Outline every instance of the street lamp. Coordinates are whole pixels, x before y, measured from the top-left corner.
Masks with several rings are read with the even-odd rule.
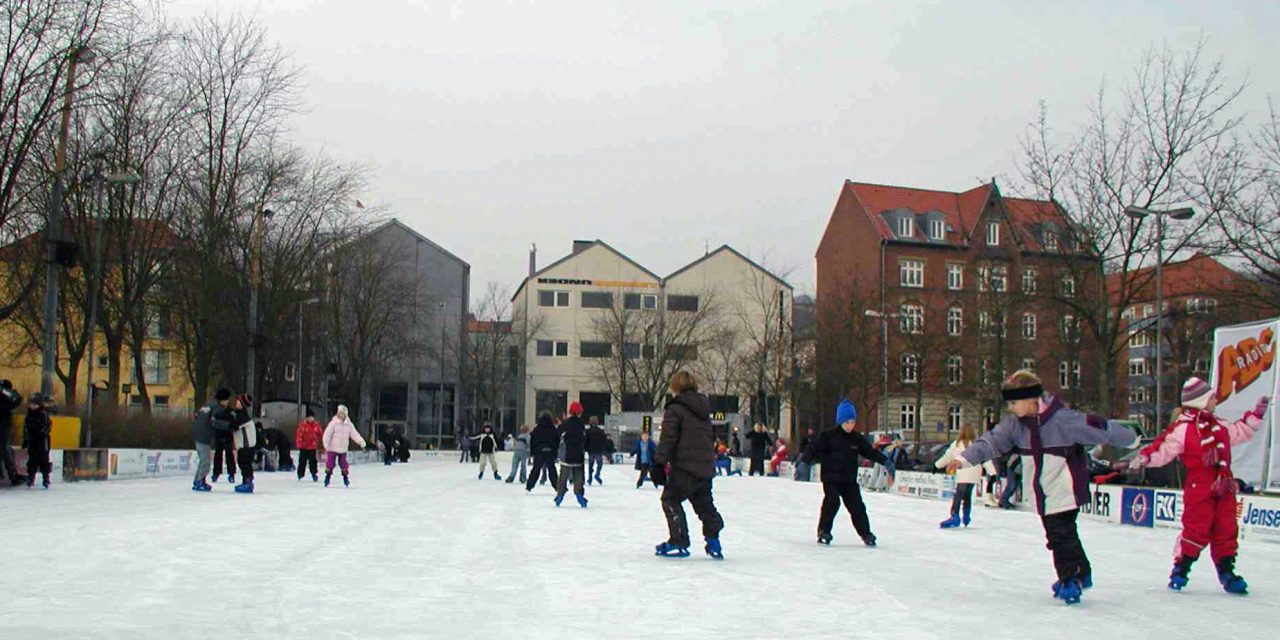
[[[295,371],[297,386],[297,421],[301,423],[303,416],[303,387],[302,383],[303,363],[303,310],[306,305],[321,303],[321,298],[311,298],[300,302],[299,307],[298,328],[299,332],[298,345],[298,362]]]
[[[864,316],[876,318],[880,320],[882,331],[882,385],[880,402],[881,406],[881,429],[887,431],[889,422],[888,389],[888,351],[887,347],[888,333],[888,318],[900,317],[900,313],[883,313],[879,311],[869,309],[864,311]]]
[[[258,290],[260,283],[260,264],[265,223],[273,216],[274,212],[269,209],[263,209],[255,214],[251,222],[250,291],[250,303],[248,327],[249,342],[247,356],[247,369],[246,392],[250,397],[254,397],[254,390],[256,374],[257,325],[258,305]],[[250,414],[253,408],[249,407]]]
[[[1163,356],[1162,326],[1164,319],[1162,267],[1163,263],[1163,245],[1166,217],[1178,220],[1187,220],[1194,216],[1194,209],[1188,207],[1169,210],[1155,210],[1131,205],[1125,208],[1124,212],[1128,217],[1139,221],[1148,216],[1155,217],[1157,225],[1156,305],[1157,312],[1156,321],[1156,365],[1155,378],[1156,394],[1155,421],[1158,428],[1163,416]]]
[[[43,322],[43,335],[41,392],[47,396],[53,391],[57,354],[56,327],[57,323],[59,282],[63,243],[61,235],[65,183],[66,153],[77,69],[79,64],[90,64],[96,56],[86,45],[75,45],[68,50],[68,71],[64,92],[58,143],[55,150],[54,181],[48,204],[46,232],[47,251],[45,304]]]
[[[85,405],[84,446],[92,446],[92,417],[94,405],[94,390],[93,376],[96,357],[95,345],[96,325],[101,293],[103,273],[104,231],[106,225],[104,203],[105,184],[119,185],[138,184],[142,179],[140,175],[132,171],[104,174],[100,170],[95,172],[88,178],[95,183],[96,191],[97,227],[94,266],[93,291],[91,295],[91,310],[87,327],[88,335],[87,393]]]

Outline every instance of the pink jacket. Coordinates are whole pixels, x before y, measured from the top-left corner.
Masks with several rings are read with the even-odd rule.
[[[1186,440],[1191,434],[1189,430],[1194,427],[1190,414],[1185,413],[1167,429],[1167,433],[1158,447],[1148,446],[1142,450],[1142,455],[1146,457],[1148,466],[1155,467],[1166,465],[1178,459],[1186,450]],[[1228,424],[1218,421],[1227,431],[1230,445],[1234,446],[1248,441],[1254,436],[1255,430],[1263,424],[1263,420],[1253,410],[1244,414],[1241,420]]]
[[[354,440],[362,447],[367,446],[366,442],[349,419],[342,419],[335,416],[328,424],[323,435],[323,442],[326,452],[332,452],[340,454],[347,453],[350,441]]]

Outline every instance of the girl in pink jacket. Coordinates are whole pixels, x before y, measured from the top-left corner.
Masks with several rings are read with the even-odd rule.
[[[341,469],[344,485],[349,487],[349,465],[347,453],[350,441],[354,439],[362,448],[367,446],[366,442],[349,419],[348,414],[348,408],[344,405],[339,405],[336,413],[327,426],[323,435],[323,442],[326,453],[326,469],[324,485],[329,486],[336,460]]]
[[[1187,470],[1183,499],[1183,527],[1175,552],[1175,562],[1168,587],[1179,591],[1187,585],[1190,567],[1205,548],[1210,547],[1220,582],[1228,593],[1247,594],[1247,582],[1234,571],[1237,552],[1238,523],[1236,517],[1236,482],[1231,470],[1231,446],[1249,441],[1262,422],[1271,398],[1263,396],[1254,408],[1235,423],[1225,424],[1213,414],[1216,404],[1213,389],[1199,377],[1192,377],[1184,384],[1181,394],[1181,410],[1167,430],[1149,446],[1143,448],[1132,464],[1135,468],[1162,466],[1180,458]]]

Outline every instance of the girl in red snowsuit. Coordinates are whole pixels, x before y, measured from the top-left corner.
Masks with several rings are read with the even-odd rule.
[[[1248,585],[1234,570],[1237,547],[1238,525],[1236,517],[1236,482],[1231,470],[1231,446],[1247,442],[1261,425],[1270,400],[1265,396],[1259,399],[1257,406],[1235,423],[1225,424],[1213,414],[1216,404],[1212,388],[1200,378],[1192,377],[1182,387],[1181,413],[1166,431],[1150,445],[1142,449],[1134,463],[1135,467],[1165,465],[1179,458],[1187,469],[1183,498],[1183,527],[1175,552],[1175,562],[1170,578],[1169,589],[1180,590],[1187,585],[1190,567],[1205,548],[1209,548],[1223,588],[1229,593],[1246,594]]]

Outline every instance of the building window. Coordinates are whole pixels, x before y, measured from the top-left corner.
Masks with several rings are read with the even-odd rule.
[[[1186,310],[1188,314],[1207,314],[1211,313],[1216,309],[1217,303],[1215,299],[1209,298],[1189,298],[1186,302]]]
[[[1075,341],[1079,339],[1079,328],[1078,323],[1073,315],[1067,314],[1062,316],[1061,325],[1062,336],[1064,341]]]
[[[924,271],[924,262],[917,260],[902,260],[900,264],[900,280],[901,286],[906,287],[918,288],[923,287]]]
[[[918,382],[919,373],[918,358],[915,354],[903,354],[900,359],[901,365],[900,378],[903,383],[914,384]]]
[[[948,289],[953,290],[963,290],[963,282],[964,266],[961,264],[947,264],[948,284]]]
[[[560,291],[538,290],[538,303],[540,307],[558,307],[567,308],[570,304],[570,295],[568,291]]]
[[[624,296],[624,308],[630,310],[657,310],[657,296],[653,294],[626,293]]]
[[[147,319],[146,336],[150,338],[163,339],[169,338],[171,334],[170,325],[170,319],[168,314],[156,309],[149,309],[147,313]]]
[[[674,344],[669,346],[669,359],[675,363],[686,362],[696,362],[698,359],[698,346],[687,344]]]
[[[988,337],[1003,337],[1005,334],[1005,319],[1003,314],[995,314],[985,311],[979,311],[979,331],[981,335]]]
[[[985,358],[980,360],[980,379],[983,384],[987,384],[991,383],[990,376],[991,371],[990,360]]]
[[[959,405],[950,405],[948,409],[948,429],[951,431],[959,431],[963,425],[963,408]]]
[[[1007,267],[1001,266],[994,267],[988,266],[979,267],[979,291],[988,291],[1003,292],[1007,291]]]
[[[1062,389],[1070,389],[1070,377],[1069,379],[1070,365],[1068,362],[1060,362],[1059,371],[1059,387]]]
[[[514,345],[507,346],[507,372],[509,376],[515,376],[518,372],[519,367],[520,351],[519,347]]]
[[[699,310],[699,297],[688,295],[667,295],[667,311],[695,312]]]
[[[581,293],[581,307],[592,309],[608,309],[613,307],[613,294],[609,292],[587,292],[585,291]]]
[[[537,340],[536,345],[538,357],[568,357],[569,353],[569,345],[568,341]]]
[[[913,218],[909,216],[898,217],[897,224],[897,235],[900,237],[914,237],[914,229]]]
[[[624,356],[628,359],[653,359],[656,354],[656,348],[652,345],[642,345],[639,343],[624,343]]]
[[[961,307],[952,307],[948,309],[947,322],[947,329],[948,335],[955,336],[961,335],[963,328],[963,312]]]
[[[1150,347],[1153,343],[1151,331],[1144,331],[1131,332],[1129,347],[1133,348],[1144,347]]]
[[[1071,383],[1074,388],[1081,388],[1081,366],[1079,361],[1071,361]]]
[[[1147,359],[1130,359],[1128,369],[1130,376],[1145,376],[1149,374]]]
[[[1044,231],[1044,246],[1047,251],[1054,252],[1058,251],[1059,247],[1059,241],[1056,232],[1048,230]]]
[[[1130,389],[1128,400],[1130,404],[1145,404],[1150,402],[1149,393],[1149,389],[1144,387]]]
[[[921,305],[907,304],[900,307],[900,329],[903,334],[919,334],[923,332],[924,320],[924,309]]]
[[[545,411],[556,417],[562,416],[567,412],[568,402],[568,391],[538,390],[535,395],[535,411],[538,415]]]
[[[1023,292],[1028,294],[1035,293],[1037,289],[1037,272],[1033,269],[1024,269],[1022,276],[1022,288]]]
[[[165,351],[146,350],[142,352],[143,357],[142,366],[146,383],[151,384],[165,385],[169,384],[169,370],[170,354]],[[130,379],[132,383],[137,384],[137,371],[135,366],[130,372]]]
[[[1075,297],[1076,289],[1074,276],[1068,273],[1069,274],[1063,274],[1060,285],[1061,294],[1063,298],[1071,299]]]
[[[580,357],[585,358],[612,358],[612,344],[607,342],[584,341],[580,343]]]
[[[1028,358],[1022,360],[1021,365],[1021,369],[1028,371],[1035,372],[1036,368],[1036,360]]]
[[[108,356],[97,356],[97,367],[104,368],[109,366],[109,360]]]
[[[953,385],[960,384],[963,380],[963,364],[961,356],[948,356],[946,360],[946,367],[948,383]]]
[[[159,408],[165,408],[169,407],[170,396],[164,395],[158,395],[153,398],[153,406]]]
[[[989,246],[998,246],[1000,243],[1000,226],[998,222],[988,222],[986,229],[986,244]]]
[[[1024,313],[1022,320],[1022,338],[1030,340],[1036,339],[1037,335],[1037,318],[1035,314],[1031,313]]]
[[[1143,318],[1148,318],[1154,316],[1154,305],[1148,304],[1143,306]]]
[[[930,221],[930,237],[934,240],[943,240],[945,236],[945,221],[938,219],[934,219]]]
[[[908,431],[913,431],[916,427],[918,416],[917,408],[915,404],[902,404],[900,407],[900,430],[905,432]]]

